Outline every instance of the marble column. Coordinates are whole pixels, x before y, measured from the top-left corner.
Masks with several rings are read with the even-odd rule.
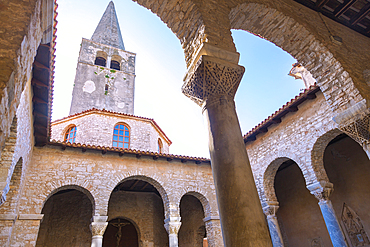
[[[218,55],[226,54],[222,60],[219,56],[202,55],[191,65],[185,79],[185,83],[182,88],[183,93],[203,108],[204,115],[208,122],[210,156],[222,228],[223,239],[225,247],[251,246],[255,247],[259,246],[267,247],[272,245],[265,219],[257,192],[254,180],[235,109],[234,97],[244,72],[244,67],[238,65],[238,56],[234,56],[231,52],[223,51],[213,46],[211,53]],[[202,54],[210,54],[206,52]]]
[[[90,227],[92,234],[92,242],[91,247],[102,247],[103,240],[103,236],[107,226],[108,226],[108,221],[107,223],[108,216],[93,216],[92,222],[90,226]]]
[[[284,244],[282,236],[278,222],[276,215],[276,213],[279,207],[277,202],[275,202],[274,205],[269,205],[263,208],[263,210],[267,218],[268,227],[269,229],[273,247],[282,247],[285,245]]]
[[[208,246],[211,247],[223,247],[223,241],[222,237],[220,220],[219,216],[210,216],[203,219],[203,220],[205,224],[207,236]]]
[[[178,247],[178,234],[181,224],[181,217],[179,216],[171,216],[163,221],[166,223],[164,225],[166,230],[169,235],[169,247]]]
[[[310,191],[319,201],[319,205],[328,231],[333,245],[335,247],[348,247],[343,233],[331,202],[329,199],[330,194],[333,192],[333,184],[325,181],[320,181],[306,187],[310,190]]]

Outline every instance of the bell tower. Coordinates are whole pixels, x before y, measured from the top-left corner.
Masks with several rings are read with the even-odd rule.
[[[112,0],[108,5],[97,27],[90,40],[83,37],[81,45],[76,72],[72,96],[72,101],[70,111],[70,115],[94,108],[108,110],[121,113],[134,114],[135,65],[135,53],[125,51],[124,45],[116,13]]]

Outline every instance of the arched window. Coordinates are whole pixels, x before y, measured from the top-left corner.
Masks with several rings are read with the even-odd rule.
[[[113,140],[113,147],[124,148],[129,148],[130,140],[130,131],[128,127],[124,124],[118,124],[114,127]]]
[[[118,55],[113,55],[111,58],[110,68],[112,69],[119,70],[120,70],[120,66],[121,68],[120,64],[122,60],[122,57]]]
[[[120,70],[120,63],[118,61],[112,60],[111,63],[110,69],[111,67],[111,69]]]
[[[163,148],[163,144],[160,138],[158,138],[158,153],[162,153]]]
[[[96,65],[105,67],[106,65],[107,57],[107,53],[103,51],[97,51],[95,62],[94,64]]]
[[[96,57],[95,61],[95,65],[104,66],[105,68],[106,64],[106,59],[102,57]]]
[[[64,141],[67,142],[74,143],[75,141],[76,136],[77,128],[76,126],[71,126],[67,131],[65,135]]]

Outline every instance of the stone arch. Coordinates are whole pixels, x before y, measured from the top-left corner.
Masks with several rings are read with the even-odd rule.
[[[140,174],[127,174],[126,176],[118,177],[113,178],[109,184],[107,189],[110,189],[110,193],[106,193],[110,196],[108,198],[104,198],[105,204],[105,215],[108,210],[108,207],[109,199],[113,190],[117,185],[129,180],[133,180],[135,179],[144,181],[154,186],[161,196],[163,202],[165,215],[165,218],[168,218],[170,214],[170,201],[168,195],[166,191],[160,182],[159,183],[160,179],[156,178],[153,178],[149,176]]]
[[[108,56],[106,52],[100,50],[98,51],[97,52],[95,58],[94,64],[100,66],[104,66],[104,68],[107,64],[107,60]]]
[[[355,86],[351,77],[325,45],[316,38],[312,33],[296,20],[278,11],[265,5],[256,3],[243,3],[232,9],[229,15],[231,28],[236,29],[244,30],[256,35],[273,43],[287,52],[295,58],[313,75],[321,89],[329,105],[334,112],[338,113],[359,102],[363,99],[358,90]]]
[[[17,135],[17,117],[15,116],[10,127],[10,131],[9,135],[5,141],[5,144],[1,152],[0,163],[0,174],[2,174],[0,177],[0,188],[1,192],[0,199],[0,205],[1,205],[5,202],[6,198],[6,194],[8,193],[9,189],[9,184],[11,179],[12,173],[11,171],[13,162],[13,158],[16,145]]]
[[[80,185],[74,184],[67,184],[62,186],[61,186],[54,189],[49,192],[47,196],[44,198],[40,212],[49,198],[58,192],[63,190],[72,189],[79,191],[86,195],[89,199],[92,205],[92,216],[95,215],[96,206],[94,197],[89,190],[88,190]]]
[[[274,158],[269,164],[263,174],[263,191],[260,192],[260,197],[262,204],[263,207],[265,207],[267,202],[277,202],[277,199],[274,186],[275,176],[281,164],[285,162],[286,161],[291,160],[295,162],[297,164],[301,171],[307,184],[311,179],[312,173],[308,172],[306,167],[304,167],[297,156],[282,155]]]
[[[180,205],[180,202],[183,196],[185,195],[189,195],[193,196],[198,199],[201,203],[203,208],[205,217],[209,217],[214,216],[213,212],[210,205],[209,201],[204,194],[196,191],[186,191],[180,198],[178,202],[178,205]]]
[[[195,0],[172,1],[162,0],[153,1],[133,0],[142,6],[148,9],[158,16],[171,30],[177,37],[179,39],[184,51],[186,64],[189,69],[192,62],[203,43],[207,43],[229,51],[235,52],[235,46],[232,39],[227,16],[227,12],[219,8],[217,4],[208,4],[203,1]],[[212,11],[219,18],[203,18],[210,10],[211,7]],[[224,20],[224,25],[220,25],[219,20]]]
[[[343,133],[343,132],[338,129],[333,129],[329,131],[318,137],[313,146],[311,152],[311,161],[312,167],[316,175],[318,181],[324,180],[325,181],[329,181],[324,166],[323,157],[324,159],[324,153],[326,148],[330,141],[334,139],[337,136]]]

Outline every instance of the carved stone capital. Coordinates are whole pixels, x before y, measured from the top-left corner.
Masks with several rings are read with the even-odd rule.
[[[276,216],[276,213],[279,207],[278,205],[269,205],[265,207],[264,206],[263,211],[264,213],[267,217],[272,216]]]
[[[177,235],[181,225],[181,218],[179,217],[169,217],[171,218],[165,219],[165,225],[164,223],[165,228],[169,235],[170,234],[175,234]]]
[[[108,222],[106,222],[108,218],[108,216],[103,216],[95,215],[94,217],[93,215],[91,226],[90,224],[91,233],[92,231],[92,236],[103,236],[107,226],[108,226]]]
[[[205,55],[202,55],[194,66],[189,70],[187,75],[184,80],[185,82],[182,88],[182,92],[188,97],[196,103],[201,106],[210,98],[214,96],[221,96],[233,99],[241,80],[245,70],[244,67],[238,65],[218,58]]]
[[[333,188],[333,184],[325,181],[320,181],[318,182],[308,186],[307,187],[314,196],[321,202],[328,201],[330,196],[334,189]]]
[[[90,226],[92,234],[92,236],[103,236],[107,226],[108,226],[108,222],[92,222]]]
[[[370,124],[370,110],[368,107],[368,103],[365,99],[353,105],[346,110],[335,116],[333,119],[338,125],[338,128],[357,142],[362,145],[370,145],[370,130],[369,132]]]

